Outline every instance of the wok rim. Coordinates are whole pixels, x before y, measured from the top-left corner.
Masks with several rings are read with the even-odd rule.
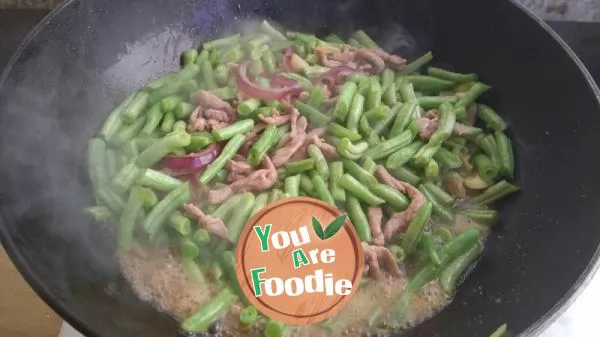
[[[63,301],[57,296],[53,295],[51,291],[32,269],[25,260],[6,229],[4,218],[0,212],[0,243],[20,274],[39,297],[66,322],[79,332],[86,336],[102,336],[102,334],[93,328]],[[564,314],[580,296],[596,274],[600,277],[600,240],[595,252],[585,268],[570,288],[553,307],[522,332],[519,336],[523,337],[538,336],[544,332]],[[592,90],[599,107],[600,107],[600,89],[585,65],[567,43],[543,20],[523,5],[514,0],[508,2],[526,14],[557,42],[575,64]],[[76,0],[67,0],[52,10],[30,31],[10,58],[0,74],[0,91],[10,72],[24,50],[31,42],[34,37],[43,29],[47,21],[60,13],[64,9],[72,4]],[[507,323],[510,331],[510,322]]]

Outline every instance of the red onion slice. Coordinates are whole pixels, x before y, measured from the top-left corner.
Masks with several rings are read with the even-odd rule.
[[[235,75],[235,79],[239,90],[249,97],[266,100],[279,100],[290,94],[301,90],[300,86],[298,85],[274,89],[264,88],[251,81],[248,76],[248,68],[251,62],[249,60],[241,63],[238,67],[233,65],[233,72]]]
[[[162,171],[173,176],[181,176],[193,174],[201,170],[210,164],[216,158],[217,158],[221,151],[221,146],[214,144],[208,148],[200,152],[181,156],[173,155],[166,156],[159,165]]]

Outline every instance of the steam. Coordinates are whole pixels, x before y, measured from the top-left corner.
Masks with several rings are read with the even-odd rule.
[[[86,142],[97,133],[106,116],[129,92],[141,88],[144,83],[160,74],[178,69],[179,54],[186,49],[199,46],[201,42],[239,32],[255,32],[262,19],[271,19],[275,27],[325,34],[335,32],[344,38],[357,29],[364,29],[375,38],[383,48],[405,55],[411,55],[420,48],[417,37],[399,20],[380,20],[388,23],[383,26],[375,20],[364,26],[357,21],[368,8],[368,2],[353,0],[337,3],[324,3],[307,8],[301,0],[286,4],[285,12],[274,4],[267,14],[263,1],[249,0],[234,6],[224,0],[207,0],[196,4],[188,2],[169,2],[170,8],[159,8],[159,4],[136,4],[136,8],[123,7],[117,12],[100,11],[89,4],[78,9],[75,2],[39,33],[4,80],[0,92],[0,162],[2,205],[0,211],[12,237],[38,276],[45,278],[64,293],[71,294],[69,281],[74,273],[82,274],[92,283],[98,280],[110,280],[119,274],[115,263],[113,239],[83,212],[83,208],[94,203],[87,175],[86,158]],[[74,25],[69,30],[61,26],[67,23]]]

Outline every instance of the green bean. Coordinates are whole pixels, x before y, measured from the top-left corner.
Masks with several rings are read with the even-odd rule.
[[[182,101],[181,97],[177,95],[172,95],[162,99],[160,102],[160,106],[162,110],[166,113],[167,112],[174,111],[175,109]]]
[[[432,202],[426,201],[419,209],[411,221],[408,227],[402,240],[402,246],[406,254],[409,255],[413,252],[420,240],[431,215],[432,209]]]
[[[210,233],[209,231],[203,228],[201,228],[196,230],[192,236],[193,241],[199,246],[206,246],[209,244],[210,240]]]
[[[184,236],[180,238],[180,253],[183,258],[187,258],[192,260],[197,258],[200,254],[200,250],[198,246],[196,244],[191,238]]]
[[[248,69],[248,72],[252,78],[255,78],[260,76],[263,71],[263,67],[262,63],[259,59],[255,59],[250,62],[250,65]]]
[[[476,196],[469,200],[469,203],[476,204],[486,205],[494,202],[505,197],[506,196],[519,190],[520,188],[503,180],[491,186],[482,193]]]
[[[139,92],[126,108],[122,111],[121,115],[124,120],[128,122],[133,122],[139,118],[143,110],[146,106],[148,102],[149,94],[145,92]]]
[[[149,104],[153,104],[168,96],[175,94],[182,90],[190,81],[197,77],[200,72],[200,67],[195,64],[189,64],[184,67],[163,85],[155,90],[152,91],[149,98],[147,99]]]
[[[377,164],[372,158],[368,157],[364,157],[363,160],[362,168],[368,172],[372,174],[374,174],[376,170],[377,166]]]
[[[239,104],[237,109],[239,114],[243,117],[247,117],[251,115],[260,107],[261,103],[261,101],[257,99],[253,98],[244,101]]]
[[[254,200],[254,202],[249,216],[251,217],[262,209],[267,205],[269,197],[269,194],[265,192],[257,195]]]
[[[434,230],[434,235],[441,239],[443,241],[442,242],[446,243],[452,240],[454,237],[453,233],[447,228],[445,227],[439,227]]]
[[[415,119],[418,112],[418,104],[414,102],[410,102],[402,105],[396,112],[393,123],[388,136],[391,137],[395,137],[399,135],[408,128],[410,123]]]
[[[275,145],[277,131],[277,127],[274,125],[269,125],[263,132],[260,137],[253,145],[249,152],[248,157],[248,163],[255,167],[259,165],[262,161],[267,152]]]
[[[252,193],[247,192],[242,194],[240,201],[236,207],[231,217],[228,222],[228,229],[229,231],[228,238],[231,242],[236,243],[243,227],[250,216],[250,212],[252,209],[255,198]]]
[[[374,78],[371,82],[367,90],[367,95],[366,102],[365,106],[367,110],[369,110],[380,106],[383,94],[383,90],[377,78]]]
[[[439,202],[445,206],[449,206],[454,202],[454,198],[441,188],[438,186],[430,182],[424,184],[424,187],[426,187],[435,199]]]
[[[371,186],[370,185],[370,190],[376,195],[381,198],[396,211],[401,211],[407,208],[409,204],[408,200],[405,195],[393,188],[384,184],[376,184]]]
[[[362,30],[358,30],[351,36],[363,46],[367,48],[371,48],[376,49],[374,48],[379,48],[375,41],[370,37]]]
[[[405,181],[415,186],[419,185],[421,179],[415,171],[411,169],[406,166],[402,166],[395,169],[389,172],[396,178]]]
[[[299,195],[300,183],[300,176],[301,175],[297,174],[295,175],[286,177],[284,183],[285,188],[285,192],[288,196],[293,197],[294,197]]]
[[[212,66],[210,61],[207,60],[201,63],[200,62],[202,80],[206,89],[210,90],[219,88],[218,87],[218,86],[215,79],[214,70]]]
[[[451,223],[454,219],[453,213],[449,211],[440,200],[435,197],[435,196],[429,189],[426,185],[422,184],[419,186],[419,190],[426,198],[432,204],[433,212],[438,218],[446,223]]]
[[[142,210],[143,200],[143,192],[141,187],[133,187],[130,193],[127,201],[124,207],[123,212],[119,220],[119,224],[117,232],[117,244],[122,247],[131,246],[134,240],[133,237],[136,219]]]
[[[381,204],[386,201],[376,195],[372,192],[365,186],[361,184],[358,180],[351,175],[346,172],[338,181],[339,185],[352,195],[368,204],[370,206],[376,206]]]
[[[267,20],[263,20],[260,26],[260,30],[264,33],[270,36],[274,39],[281,40],[287,40],[287,38],[280,32],[271,25]]]
[[[417,140],[412,143],[398,150],[389,156],[386,161],[385,166],[389,170],[393,170],[406,164],[418,151],[424,144],[421,141]]]
[[[102,221],[107,221],[113,219],[114,214],[113,213],[109,207],[102,205],[98,205],[94,206],[86,207],[85,210],[86,212],[94,217],[94,220],[99,222]]]
[[[427,234],[426,233],[423,237],[422,242],[430,262],[431,263],[435,266],[437,267],[441,267],[441,260],[437,252],[436,246],[432,236]]]
[[[223,64],[218,64],[214,69],[214,77],[216,82],[219,87],[226,86],[229,81],[229,71],[227,66]]]
[[[240,311],[240,315],[239,317],[240,323],[244,324],[245,325],[252,325],[256,321],[258,317],[258,313],[257,309],[253,306],[247,306]]]
[[[499,168],[492,162],[491,158],[484,154],[481,153],[474,156],[473,159],[474,165],[478,172],[481,177],[485,180],[490,182],[494,180],[498,176]]]
[[[514,158],[511,140],[503,133],[499,131],[494,132],[497,148],[497,152],[500,166],[499,170],[502,175],[509,178],[513,178],[514,172]]]
[[[183,183],[179,180],[163,173],[152,169],[145,169],[143,173],[138,177],[138,183],[146,187],[154,189],[158,191],[165,192],[169,192],[174,189]]]
[[[440,172],[439,165],[435,159],[431,159],[425,166],[424,170],[425,176],[426,177],[430,179],[437,178]]]
[[[264,66],[269,73],[274,73],[276,70],[277,66],[275,57],[273,53],[269,51],[263,53],[261,59]]]
[[[88,167],[90,179],[93,187],[96,190],[108,182],[109,177],[106,170],[106,143],[102,139],[96,138],[92,138],[88,143]]]
[[[342,157],[354,160],[357,160],[361,158],[369,148],[369,143],[362,141],[354,144],[347,138],[343,138],[338,141],[335,141],[335,145],[338,152]]]
[[[155,103],[149,110],[146,115],[145,123],[139,134],[144,137],[150,137],[154,132],[160,123],[163,117],[163,111],[160,103]]]
[[[412,142],[413,136],[410,131],[405,131],[398,135],[383,142],[382,142],[371,148],[366,151],[364,155],[370,157],[374,160],[382,159],[387,157],[391,154],[408,145]]]
[[[200,332],[205,330],[218,316],[226,311],[238,298],[234,292],[227,287],[225,287],[206,305],[199,309],[196,313],[184,320],[181,326],[184,331],[191,332]]]
[[[210,90],[207,91],[214,95],[224,100],[228,100],[236,98],[237,92],[236,90],[230,87],[224,87],[216,89]]]
[[[201,49],[194,63],[198,65],[199,64],[204,61],[209,59],[210,54],[210,50],[208,49]]]
[[[342,159],[343,167],[345,172],[351,175],[355,178],[361,183],[369,187],[378,183],[378,182],[374,175],[370,172],[366,170],[354,161],[346,159]]]
[[[347,115],[347,119],[346,123],[349,130],[355,132],[358,130],[358,125],[361,117],[363,113],[365,104],[365,100],[364,96],[359,93],[356,93],[353,98],[350,108]]]
[[[454,86],[454,82],[443,80],[435,77],[418,75],[412,75],[406,76],[399,77],[399,79],[410,83],[413,85],[414,90],[418,91],[438,93],[439,92],[452,89]]]
[[[305,91],[310,92],[312,91],[314,87],[310,80],[305,77],[302,76],[294,73],[284,73],[283,75],[293,80],[297,81],[300,85]]]
[[[493,162],[497,157],[497,144],[495,144],[495,138],[493,137],[488,137],[484,134],[480,134],[475,137],[474,142],[479,148],[483,150],[483,152],[487,154],[491,159]]]
[[[506,337],[507,331],[507,325],[508,324],[504,323],[495,330],[489,337]]]
[[[172,72],[158,77],[152,80],[144,86],[144,90],[148,92],[152,92],[152,91],[157,89],[164,85],[166,83],[170,81],[176,74],[175,72]]]
[[[422,167],[426,165],[433,157],[441,147],[441,144],[448,139],[452,132],[455,122],[455,117],[454,110],[450,108],[447,104],[442,104],[440,111],[440,121],[437,129],[430,138],[429,142],[418,151],[413,158],[412,161],[415,165]]]
[[[344,42],[340,37],[333,33],[325,37],[324,40],[327,42],[335,44],[344,44]]]
[[[327,129],[328,133],[336,137],[341,138],[346,138],[353,142],[353,141],[357,141],[361,139],[363,137],[357,132],[349,129],[339,124],[335,123],[330,123],[327,125]]]
[[[237,45],[239,43],[241,36],[240,34],[235,34],[230,36],[206,42],[202,45],[202,49],[205,50],[217,49],[221,49]]]
[[[144,150],[135,160],[135,164],[140,168],[148,168],[153,166],[159,162],[162,158],[172,151],[188,146],[191,141],[191,136],[185,132],[178,132],[169,134]]]
[[[223,271],[223,272],[229,281],[228,283],[236,294],[241,298],[244,303],[249,304],[248,300],[244,294],[240,286],[235,269],[236,269],[235,254],[229,250],[225,250],[219,254],[219,265]]]
[[[244,53],[241,47],[239,45],[234,47],[219,55],[219,56],[218,60],[212,62],[213,64],[216,63],[227,64],[233,62],[237,62],[243,59],[244,57]]]
[[[98,199],[115,213],[119,214],[124,207],[125,201],[108,186],[100,186],[96,191]]]
[[[346,200],[346,208],[351,222],[356,230],[359,237],[362,242],[370,242],[372,238],[370,228],[366,214],[364,212],[360,202],[358,199],[351,195],[347,195]]]
[[[269,197],[269,204],[275,202],[284,198],[284,195],[282,190],[275,188],[276,189],[272,189],[270,194]]]
[[[175,108],[173,111],[177,119],[186,119],[190,116],[192,111],[193,111],[194,107],[192,104],[185,102],[180,102]]]
[[[321,106],[324,101],[326,97],[326,93],[322,86],[315,86],[313,90],[311,91],[309,99],[307,103],[310,106],[317,109]]]
[[[346,202],[346,194],[344,189],[339,186],[338,182],[341,177],[344,173],[344,169],[342,161],[335,161],[330,164],[329,188],[331,192],[333,199],[338,202]]]
[[[264,335],[266,337],[284,337],[286,328],[284,324],[280,322],[272,320],[269,320],[267,324],[266,325]]]
[[[442,147],[434,154],[433,159],[437,161],[442,168],[449,170],[459,168],[462,166],[462,162],[460,156]]]
[[[213,144],[214,140],[211,134],[205,131],[201,132],[197,132],[189,134],[191,138],[190,143],[187,148],[189,150],[194,151],[198,151],[205,148],[209,145]]]
[[[307,148],[310,157],[315,159],[315,169],[326,181],[329,177],[329,169],[326,158],[319,148],[314,144],[309,144]]]
[[[422,56],[414,61],[408,64],[399,72],[398,71],[398,75],[405,75],[410,74],[416,72],[422,67],[433,59],[433,54],[430,52],[428,52]]]
[[[312,178],[313,185],[315,186],[316,194],[317,198],[322,200],[332,205],[335,205],[335,202],[331,193],[323,177],[318,173],[313,171]]]
[[[125,98],[108,116],[106,120],[105,120],[99,133],[99,136],[106,141],[111,141],[113,137],[117,134],[123,125],[123,121],[122,116],[124,111],[126,111],[131,103],[133,102],[137,95],[137,93],[133,93]]]
[[[146,116],[142,116],[130,124],[122,128],[112,139],[113,143],[118,146],[123,146],[136,137],[137,137],[144,126],[146,118]]]
[[[399,77],[395,82],[396,85],[398,89],[400,96],[405,103],[413,102],[417,102],[417,97],[415,92],[414,89],[413,84],[402,79],[402,77]]]
[[[462,107],[466,108],[478,98],[482,94],[491,88],[491,87],[487,85],[480,82],[476,82],[468,91],[463,94],[455,104],[455,107]]]
[[[479,80],[477,74],[472,73],[468,74],[464,74],[453,72],[443,69],[435,67],[428,67],[427,72],[428,75],[431,76],[446,80],[451,81],[455,83],[465,83]]]
[[[197,284],[205,284],[205,279],[203,274],[195,260],[187,257],[182,257],[181,261],[183,268],[184,272],[189,280]]]
[[[459,211],[460,214],[469,218],[479,223],[488,225],[492,225],[496,223],[498,219],[498,212],[494,210],[486,209],[479,209],[474,208],[470,209],[466,209]]]
[[[167,219],[176,209],[189,200],[190,196],[189,183],[184,183],[179,186],[168,193],[149,213],[144,220],[143,227],[152,239],[161,231]]]
[[[242,194],[236,194],[223,203],[213,212],[210,214],[214,217],[226,221],[241,201]]]
[[[385,90],[382,97],[384,103],[389,106],[392,106],[398,103],[397,94],[396,84],[392,82]]]
[[[488,127],[496,131],[504,131],[507,127],[507,123],[490,107],[484,104],[478,104],[477,117],[483,121],[486,125]]]
[[[307,175],[307,174],[303,173],[300,176],[300,187],[301,191],[304,191],[307,195],[311,196],[316,194],[316,191],[313,183],[311,178]]]
[[[183,236],[191,234],[191,221],[180,212],[178,211],[174,211],[169,218],[168,223],[170,227],[176,230],[179,234]]]
[[[395,74],[393,70],[389,68],[385,68],[380,74],[381,86],[384,91],[387,91],[392,84],[394,84],[395,76]]]
[[[334,114],[339,121],[345,122],[354,98],[357,91],[357,87],[356,83],[352,82],[346,82],[341,89],[339,97],[334,108]]]
[[[218,141],[230,140],[237,135],[244,134],[251,131],[254,127],[254,120],[250,119],[245,119],[237,122],[231,125],[218,129],[212,131],[212,135],[215,140]]]
[[[458,102],[458,97],[454,96],[424,96],[416,99],[420,107],[426,110],[432,109],[439,108],[443,103],[454,104]]]
[[[470,267],[481,253],[483,248],[480,244],[476,244],[464,253],[458,257],[443,270],[440,275],[440,284],[442,285],[442,289],[448,294],[451,294],[455,289],[458,281],[461,275]]]
[[[330,120],[330,117],[322,113],[315,108],[307,104],[300,101],[296,101],[295,105],[299,112],[307,118],[310,123],[320,126],[324,126],[328,124]]]
[[[112,190],[118,194],[122,194],[126,192],[130,187],[134,185],[138,178],[143,172],[134,162],[130,162],[123,167],[112,180],[111,184]]]
[[[241,134],[237,134],[229,140],[222,150],[220,155],[210,164],[206,168],[200,177],[200,182],[203,184],[210,182],[221,169],[224,168],[227,163],[238,151],[245,142],[245,135]]]
[[[401,246],[396,245],[392,245],[388,247],[393,256],[395,261],[397,264],[401,264],[404,260],[406,255],[404,251]]]
[[[308,159],[299,160],[291,162],[287,162],[284,166],[286,170],[287,174],[291,174],[291,175],[303,172],[309,171],[315,168],[316,159],[312,158],[306,158]]]
[[[161,125],[161,129],[164,133],[168,133],[172,131],[175,121],[175,117],[173,113],[174,112],[168,111],[170,112],[165,113]]]

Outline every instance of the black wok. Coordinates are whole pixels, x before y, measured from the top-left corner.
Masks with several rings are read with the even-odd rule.
[[[88,336],[176,336],[176,323],[138,299],[119,275],[109,235],[79,210],[92,202],[85,171],[85,144],[118,100],[156,74],[177,68],[178,53],[210,38],[236,30],[243,19],[268,17],[290,28],[319,33],[337,32],[343,34],[363,27],[383,45],[410,58],[432,48],[436,58],[461,71],[474,71],[495,88],[483,100],[495,107],[509,122],[516,149],[521,194],[501,204],[502,222],[494,229],[481,262],[458,292],[455,302],[441,313],[405,335],[410,336],[485,336],[506,321],[512,332],[526,336],[538,334],[559,315],[597,267],[600,238],[600,199],[599,158],[595,153],[600,140],[600,93],[575,56],[549,28],[508,0],[399,1],[387,0],[318,1],[314,0],[177,0],[89,0],[68,2],[54,12],[32,32],[2,75],[0,94],[0,238],[7,251],[30,285],[65,319]]]

